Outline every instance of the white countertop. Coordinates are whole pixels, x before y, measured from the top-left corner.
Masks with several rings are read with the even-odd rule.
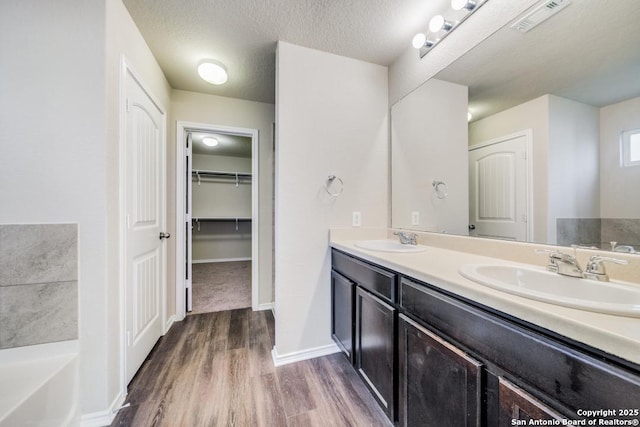
[[[381,252],[362,249],[354,245],[355,241],[331,237],[330,246],[402,274],[466,298],[603,351],[640,365],[640,318],[615,316],[568,308],[513,295],[478,284],[461,276],[458,272],[459,267],[465,264],[473,263],[532,266],[528,264],[520,264],[500,259],[430,246],[422,253],[397,253]],[[533,266],[543,269],[543,266]]]

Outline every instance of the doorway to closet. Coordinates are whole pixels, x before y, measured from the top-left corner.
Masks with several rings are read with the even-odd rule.
[[[184,236],[179,236],[177,252],[181,265],[176,295],[177,311],[179,319],[190,313],[194,314],[250,307],[257,305],[258,191],[257,178],[258,174],[257,131],[211,125],[199,125],[180,123],[178,135],[183,147],[178,176],[182,178],[182,183],[178,182],[179,227]]]

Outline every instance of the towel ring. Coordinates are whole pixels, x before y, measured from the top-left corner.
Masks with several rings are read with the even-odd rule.
[[[443,199],[447,197],[448,192],[447,185],[442,181],[437,181],[433,180],[432,185],[435,191],[436,195],[439,199]]]
[[[342,179],[335,175],[329,175],[324,187],[326,192],[330,195],[335,197],[341,195],[344,189],[344,184]],[[337,191],[331,192],[330,187],[336,180],[339,184],[339,187]]]

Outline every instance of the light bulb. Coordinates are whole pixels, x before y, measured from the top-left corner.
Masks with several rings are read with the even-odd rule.
[[[451,0],[451,8],[456,11],[459,10],[465,9],[470,10],[474,9],[476,5],[476,2],[472,0]]]
[[[469,123],[472,120],[473,116],[471,112],[472,111],[468,111],[467,118]]]
[[[418,49],[422,48],[425,44],[426,40],[426,35],[423,33],[417,33],[413,38],[412,42],[412,46],[417,49]]]
[[[453,27],[452,23],[448,21],[441,15],[436,15],[430,20],[429,24],[429,28],[431,32],[436,33],[442,30],[448,31]]]
[[[202,79],[210,83],[215,85],[219,85],[223,84],[227,81],[228,77],[226,70],[222,65],[217,63],[211,62],[202,62],[198,67],[198,73]]]

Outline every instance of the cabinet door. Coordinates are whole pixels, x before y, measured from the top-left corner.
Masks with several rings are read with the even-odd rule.
[[[482,364],[470,357],[461,350],[405,316],[399,315],[399,426],[479,426],[481,422],[481,405],[483,392],[481,374]]]
[[[393,420],[395,415],[394,402],[395,376],[394,362],[395,350],[394,346],[395,340],[395,315],[396,309],[375,296],[357,286],[356,291],[356,369],[368,385],[390,419]]]
[[[331,281],[332,311],[332,317],[331,328],[332,338],[353,364],[353,342],[354,322],[353,309],[355,284],[343,276],[332,270]]]
[[[499,425],[503,426],[522,425],[513,422],[513,420],[523,420],[528,424],[529,420],[562,420],[564,417],[553,410],[537,399],[527,393],[504,378],[499,377],[499,407],[500,405]]]

